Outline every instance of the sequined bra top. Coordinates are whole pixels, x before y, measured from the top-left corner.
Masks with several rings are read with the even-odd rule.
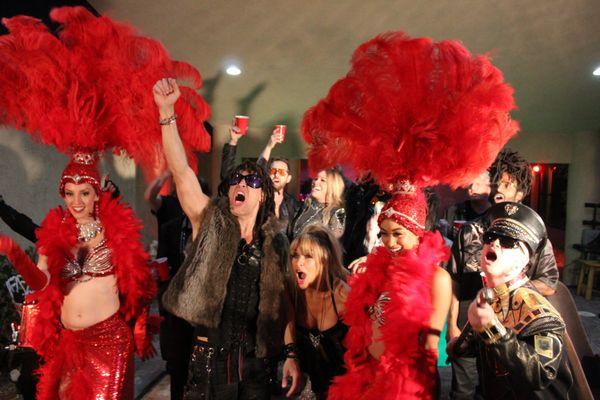
[[[82,263],[75,258],[68,261],[62,270],[61,277],[66,280],[71,281],[76,280],[81,282],[89,280],[95,277],[110,275],[114,273],[114,267],[111,261],[111,251],[108,247],[104,238],[99,244],[89,250]]]

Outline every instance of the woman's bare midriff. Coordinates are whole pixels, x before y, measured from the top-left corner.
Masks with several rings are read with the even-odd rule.
[[[61,310],[61,322],[65,328],[73,330],[83,329],[91,326],[108,318],[118,311],[120,305],[116,277],[115,275],[107,275],[109,276],[96,277],[84,282],[80,282],[74,281],[67,286],[63,303]],[[81,279],[88,279],[88,275],[84,275]]]

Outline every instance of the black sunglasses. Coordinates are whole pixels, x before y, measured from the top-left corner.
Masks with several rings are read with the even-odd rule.
[[[239,173],[236,173],[230,177],[228,182],[230,186],[237,185],[244,178],[246,185],[252,188],[261,188],[263,184],[263,180],[258,174],[254,173],[246,175],[243,175]]]
[[[493,232],[486,232],[483,236],[483,244],[489,244],[493,242],[498,239],[502,248],[510,249],[519,247],[519,240],[506,236],[497,234]]]

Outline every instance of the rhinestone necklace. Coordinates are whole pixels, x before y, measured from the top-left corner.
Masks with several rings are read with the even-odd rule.
[[[103,231],[103,227],[100,221],[95,220],[88,223],[77,224],[79,232],[78,236],[78,240],[83,242],[87,242],[91,240],[96,237],[99,233]]]

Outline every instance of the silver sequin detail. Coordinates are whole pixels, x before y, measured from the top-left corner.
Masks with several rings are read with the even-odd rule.
[[[382,292],[377,299],[374,305],[368,308],[368,313],[371,319],[376,320],[380,325],[384,325],[385,321],[385,304],[389,302],[391,299],[389,296],[388,292]]]
[[[87,281],[96,276],[103,276],[111,274],[113,271],[113,267],[111,257],[111,251],[106,244],[106,240],[102,240],[98,245],[91,249],[89,253],[86,256],[82,265],[75,259],[69,260],[63,268],[61,275],[63,279],[70,280],[77,280],[81,282]],[[83,277],[87,274],[87,278]]]

